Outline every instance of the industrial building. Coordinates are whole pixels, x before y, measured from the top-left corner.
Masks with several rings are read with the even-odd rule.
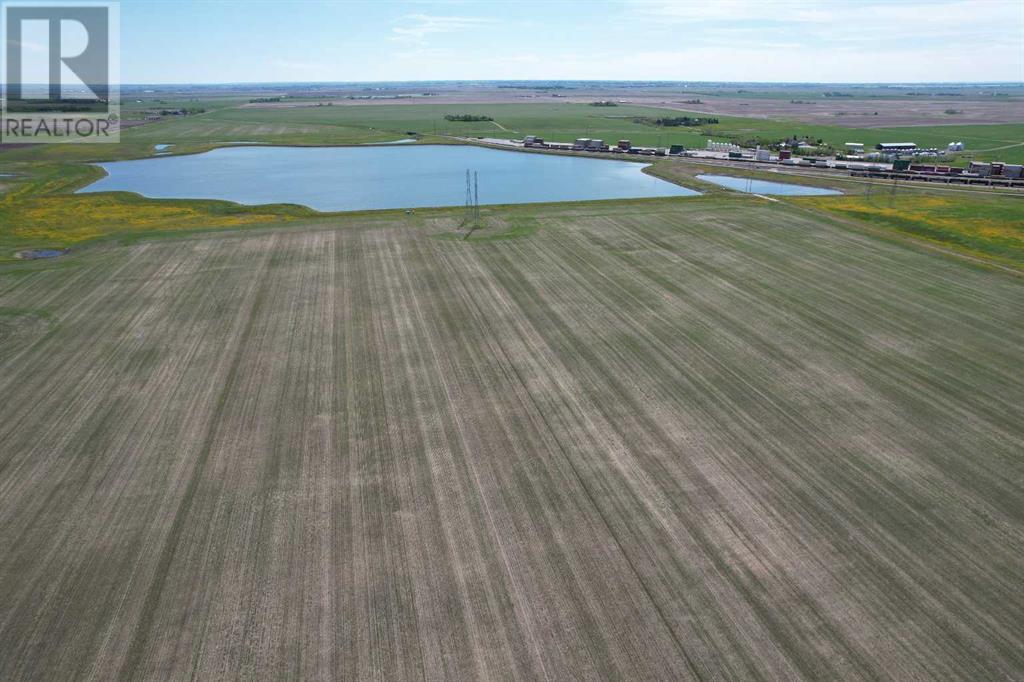
[[[915,152],[918,148],[916,143],[908,142],[896,142],[894,143],[882,143],[876,144],[875,148],[884,153]]]

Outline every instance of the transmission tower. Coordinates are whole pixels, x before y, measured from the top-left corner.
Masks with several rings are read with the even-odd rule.
[[[478,175],[476,171],[471,172],[467,168],[465,179],[465,197],[464,212],[462,224],[463,227],[468,227],[468,230],[464,237],[466,240],[480,225],[479,197],[478,190]]]

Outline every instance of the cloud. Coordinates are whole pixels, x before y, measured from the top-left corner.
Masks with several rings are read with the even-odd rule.
[[[393,27],[391,39],[395,41],[421,44],[426,42],[426,38],[432,35],[462,31],[483,27],[495,23],[494,19],[475,17],[449,16],[437,16],[422,14],[411,14],[403,17],[402,21],[405,25]]]

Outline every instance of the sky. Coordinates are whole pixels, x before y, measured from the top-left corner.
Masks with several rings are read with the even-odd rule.
[[[1024,82],[1024,0],[775,0],[479,2],[358,2],[307,0],[121,0],[121,82],[126,83],[194,83],[447,80],[658,80],[780,82]]]

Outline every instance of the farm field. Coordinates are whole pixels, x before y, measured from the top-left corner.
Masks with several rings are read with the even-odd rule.
[[[711,196],[691,200],[511,207],[486,212],[487,227],[461,240],[456,210],[341,216],[205,234],[183,233],[94,245],[62,259],[0,266],[0,679],[286,677],[342,676],[347,679],[537,678],[1013,679],[1024,673],[1020,577],[1024,571],[1024,495],[1020,475],[1024,445],[1024,279],[841,227],[823,216],[749,198]]]

